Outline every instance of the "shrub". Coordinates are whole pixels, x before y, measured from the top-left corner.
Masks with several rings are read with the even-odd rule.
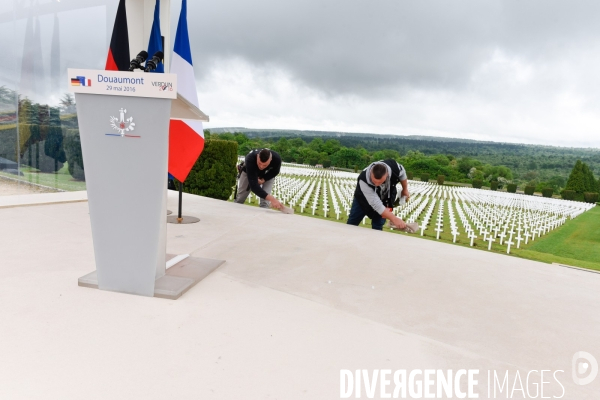
[[[576,193],[574,190],[563,190],[561,193],[562,198],[566,200],[574,200]]]
[[[46,173],[52,173],[61,169],[65,160],[66,162],[64,152],[60,153],[62,162],[54,158],[47,155],[45,149],[47,146],[47,141],[43,141],[33,144],[31,144],[25,152],[22,159],[22,163]]]
[[[443,175],[438,175],[437,177],[437,181],[438,185],[443,185],[445,180],[445,176]]]
[[[212,139],[205,141],[205,146],[201,155],[196,162],[184,184],[183,191],[189,193],[223,200],[227,200],[230,196],[236,181],[237,169],[236,169],[238,146],[237,141],[230,141]]]
[[[414,176],[413,172],[412,171],[408,171],[406,172],[407,176],[407,179],[412,180],[413,180]]]
[[[599,198],[599,193],[591,192],[585,192],[584,195],[585,202],[590,203],[594,203],[598,202]]]
[[[29,149],[33,144],[37,143],[42,139],[40,131],[40,125],[28,124],[20,123],[18,127],[19,135],[19,150],[22,157],[28,148]]]
[[[474,188],[481,189],[481,188],[483,185],[483,181],[480,179],[473,179],[472,183],[472,187]]]
[[[430,174],[426,173],[422,173],[424,174],[421,174],[421,181],[426,182],[428,182],[430,177]]]
[[[83,159],[81,147],[79,129],[67,129],[64,138],[64,148],[68,165],[68,170],[71,176],[76,180],[85,181],[85,177]]]
[[[553,194],[553,188],[544,188],[542,191],[543,198],[544,197],[551,198]]]
[[[534,195],[535,190],[535,186],[526,186],[524,190],[524,193],[527,195]]]
[[[331,160],[328,159],[323,161],[323,167],[325,168],[327,168],[331,167],[332,163]]]
[[[517,189],[517,185],[515,184],[508,184],[507,187],[507,192],[512,193],[516,193]]]
[[[45,155],[55,160],[60,163],[64,163],[66,160],[66,155],[64,151],[63,144],[63,137],[62,130],[60,126],[50,126],[47,128],[47,132],[45,140],[44,151]]]
[[[490,185],[490,189],[494,191],[497,191],[498,187],[498,181],[491,181]]]
[[[17,162],[18,159],[17,154],[17,141],[18,137],[16,125],[12,125],[8,126],[4,126],[0,127],[0,157],[5,158],[11,161]]]

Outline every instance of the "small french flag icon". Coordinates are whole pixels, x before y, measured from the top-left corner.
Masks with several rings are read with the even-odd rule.
[[[80,82],[81,86],[91,86],[91,79],[87,79],[83,76],[77,76],[77,78]]]

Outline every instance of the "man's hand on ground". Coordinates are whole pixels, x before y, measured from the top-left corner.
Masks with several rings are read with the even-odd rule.
[[[272,198],[274,199],[270,200],[271,204],[271,207],[281,210],[283,208],[283,204],[276,199],[277,198]]]
[[[398,229],[403,229],[406,227],[406,223],[401,219],[397,217],[392,218],[394,219],[390,219],[390,224],[393,225],[393,228]]]

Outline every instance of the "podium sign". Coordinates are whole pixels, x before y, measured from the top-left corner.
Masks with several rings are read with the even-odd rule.
[[[75,94],[87,189],[95,257],[98,288],[113,291],[149,296],[154,296],[155,279],[165,275],[166,239],[166,203],[169,124],[172,100],[177,98],[176,75],[169,74],[69,69],[69,86]]]

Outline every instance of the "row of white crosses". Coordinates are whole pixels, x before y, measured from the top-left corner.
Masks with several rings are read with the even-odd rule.
[[[438,212],[437,216],[436,227],[434,230],[436,231],[436,239],[440,240],[440,235],[443,231],[443,227],[444,207],[444,203],[445,202],[441,201],[438,208]]]
[[[448,209],[451,228],[451,233],[453,237],[453,243],[456,243],[456,237],[460,235],[458,231],[458,227],[456,224],[456,222],[451,200],[448,200]],[[457,209],[459,204],[457,201],[456,203]]]
[[[300,204],[300,213],[304,213],[307,205],[312,198],[312,216],[316,213],[317,209],[321,210],[326,218],[331,211],[336,215],[336,219],[341,219],[344,213],[348,216],[354,192],[353,188],[356,184],[356,174],[340,171],[301,167],[291,164],[283,164],[281,171],[280,178],[276,178],[274,196],[284,194],[279,199],[292,207]],[[294,179],[312,182],[309,184],[305,183],[298,191],[294,192]],[[290,190],[294,193],[293,197],[287,194]]]
[[[498,241],[499,245],[506,246],[506,252],[510,253],[511,246],[515,245],[519,248],[522,241],[528,242],[547,233],[565,223],[568,218],[573,218],[595,206],[590,204],[538,197],[468,188],[462,188],[439,186],[435,184],[419,182],[411,182],[410,186],[412,194],[416,192],[427,197],[430,202],[430,206],[421,223],[421,235],[426,230],[437,199],[441,200],[438,210],[438,217],[435,226],[436,238],[440,239],[440,234],[443,230],[443,211],[444,199],[448,199],[448,212],[451,233],[455,242],[456,236],[460,235],[453,208],[456,208],[458,215],[472,247],[477,237],[477,230],[490,251],[494,242]],[[420,203],[419,212],[425,207]],[[402,211],[398,215],[404,215]],[[475,227],[471,227],[471,221]]]
[[[512,247],[520,248],[523,242],[527,244],[555,229],[596,205],[592,204],[565,200],[462,187],[440,186],[434,183],[409,181],[411,200],[404,205],[394,208],[393,213],[405,221],[419,223],[421,237],[431,229],[438,241],[445,229],[449,229],[453,242],[464,233],[470,246],[474,246],[477,240],[482,241],[490,251],[494,243],[505,247],[508,254]],[[348,215],[353,199],[358,174],[350,172],[332,170],[284,163],[273,187],[273,195],[291,207],[297,207],[300,213],[310,212],[314,215],[320,211],[324,216],[333,215],[339,220]],[[444,219],[448,215],[449,226],[445,226]],[[431,220],[436,221],[430,228]],[[366,217],[362,222],[366,224]]]

